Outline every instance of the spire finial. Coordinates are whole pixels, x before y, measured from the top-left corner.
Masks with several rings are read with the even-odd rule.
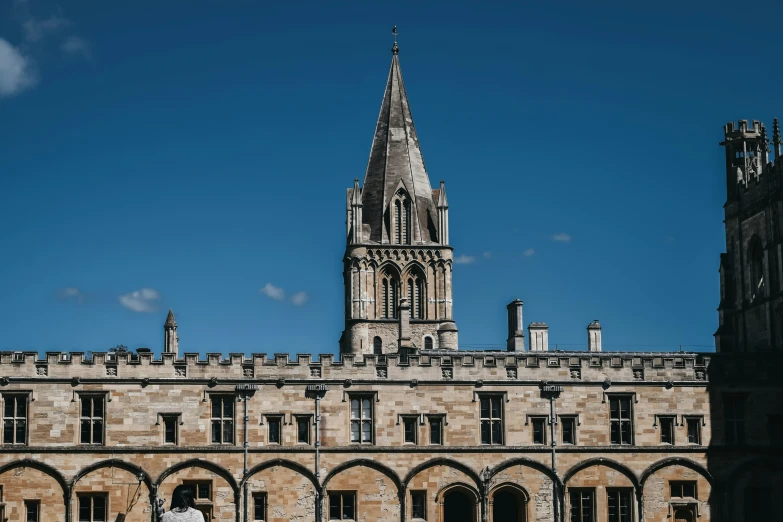
[[[394,41],[392,49],[392,54],[397,55],[399,51],[399,48],[397,42],[397,38],[398,34],[397,30],[397,26],[395,25],[392,30],[392,34],[394,38]]]
[[[775,160],[779,160],[781,153],[781,139],[779,123],[777,118],[773,118],[773,149]]]

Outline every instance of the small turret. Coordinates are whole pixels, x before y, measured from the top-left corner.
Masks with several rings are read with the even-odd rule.
[[[600,324],[598,320],[594,320],[589,324],[587,328],[588,340],[588,351],[593,352],[598,352],[602,351],[602,329]]]
[[[749,182],[760,177],[766,162],[765,154],[767,149],[766,140],[766,131],[763,125],[755,119],[749,128],[747,120],[740,120],[737,126],[731,121],[724,126],[724,141],[719,144],[725,147],[726,159],[727,201],[737,198],[739,185],[747,186]]]
[[[363,215],[362,192],[359,186],[358,178],[354,180],[354,188],[350,189],[348,215],[349,239],[348,237],[349,244],[358,244],[362,243],[363,239],[362,229],[363,225]]]
[[[170,309],[166,320],[164,324],[164,353],[173,353],[176,359],[178,356],[178,343],[179,339],[177,333],[177,324],[172,309]]]

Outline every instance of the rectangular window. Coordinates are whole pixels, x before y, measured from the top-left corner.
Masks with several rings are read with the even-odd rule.
[[[22,445],[26,444],[27,430],[27,406],[28,394],[4,394],[4,417],[3,440],[3,444],[17,444]]]
[[[335,492],[329,494],[329,520],[355,520],[356,504],[356,496],[355,492]]]
[[[746,397],[742,395],[725,395],[724,398],[725,439],[728,444],[744,444],[745,440],[745,401]]]
[[[535,417],[530,419],[530,423],[532,426],[532,440],[533,444],[546,444],[546,419],[543,417]]]
[[[78,522],[107,522],[107,499],[105,494],[86,494],[84,495],[78,495]]]
[[[355,396],[351,398],[351,410],[350,414],[351,430],[351,435],[350,439],[352,443],[372,444],[373,424],[372,396],[367,396]]]
[[[607,489],[608,522],[632,522],[632,502],[631,504],[632,492],[630,489]]]
[[[281,444],[282,436],[281,430],[282,428],[282,417],[267,417],[268,431],[268,444]]]
[[[403,417],[404,437],[404,443],[417,444],[417,417]]]
[[[297,434],[297,443],[302,444],[310,444],[310,428],[311,418],[308,416],[296,416]]]
[[[429,417],[430,437],[430,445],[443,445],[443,421],[442,417]]]
[[[25,522],[40,522],[40,500],[24,500],[26,516]]]
[[[212,432],[212,443],[217,444],[234,444],[234,429],[235,399],[233,395],[225,395],[223,396],[212,396],[212,414],[211,418]]]
[[[610,398],[610,426],[611,444],[618,444],[629,445],[633,443],[632,434],[633,430],[632,423],[631,396],[614,396]]]
[[[83,395],[81,398],[81,433],[80,440],[82,444],[103,444],[104,422],[104,395]]]
[[[670,492],[672,498],[697,498],[696,481],[670,481]]]
[[[576,430],[576,419],[573,417],[562,417],[561,420],[561,425],[562,443],[574,445],[576,442],[575,432]]]
[[[769,443],[778,446],[783,445],[783,415],[768,415],[767,422],[769,438]]]
[[[484,396],[480,398],[480,418],[481,444],[503,444],[502,429],[503,416],[502,401],[502,396],[496,395]]]
[[[686,418],[686,422],[688,438],[688,443],[691,444],[701,445],[701,425],[702,419],[698,417],[692,417],[690,418]]]
[[[411,491],[411,515],[412,519],[417,519],[426,520],[426,491]]]
[[[665,416],[667,417],[659,417],[660,430],[661,436],[661,443],[673,445],[675,440],[675,421],[674,417]]]
[[[178,435],[179,417],[176,415],[164,415],[162,416],[164,432],[164,444],[177,445],[178,443]]]
[[[267,520],[267,494],[265,493],[258,492],[253,494],[253,518],[254,522],[262,522]]]
[[[594,490],[590,489],[570,489],[570,522],[595,522]]]

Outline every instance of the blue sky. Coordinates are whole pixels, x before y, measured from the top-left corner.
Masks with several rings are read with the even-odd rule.
[[[583,349],[590,320],[601,320],[605,349],[712,349],[717,320],[719,254],[724,248],[722,211],[725,194],[721,126],[730,120],[783,118],[779,25],[783,8],[774,2],[739,16],[736,2],[581,2],[339,2],[327,8],[325,2],[59,2],[5,0],[0,9],[0,350],[101,350],[118,344],[162,350],[162,324],[169,306],[177,313],[182,352],[336,353],[343,322],[342,267],[345,189],[364,172],[390,62],[391,26],[399,25],[400,61],[431,181],[446,180],[450,206],[451,241],[461,262],[454,270],[454,306],[462,348],[505,347],[505,304],[517,297],[525,301],[524,320],[550,324],[550,348]]]

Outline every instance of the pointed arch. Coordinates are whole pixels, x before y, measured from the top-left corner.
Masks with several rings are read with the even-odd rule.
[[[393,482],[397,488],[398,492],[402,491],[403,487],[399,477],[394,470],[379,462],[371,459],[363,458],[353,459],[338,465],[329,472],[324,479],[322,489],[322,491],[325,491],[330,480],[335,476],[341,472],[354,467],[361,466],[367,467],[375,470],[389,477]]]
[[[160,486],[165,479],[171,475],[181,470],[191,467],[198,467],[215,473],[225,480],[230,485],[234,492],[235,496],[238,494],[238,485],[232,474],[225,468],[212,462],[196,458],[194,458],[173,465],[162,472],[158,477],[154,483],[156,486]]]
[[[613,469],[625,475],[632,483],[637,491],[640,489],[640,482],[635,473],[624,465],[616,461],[601,457],[597,458],[589,459],[579,463],[570,468],[563,478],[563,484],[567,484],[570,479],[578,472],[589,467],[596,466],[605,466]]]
[[[411,244],[412,231],[411,198],[401,182],[393,197],[391,206],[393,210],[392,221],[393,243],[403,245]]]
[[[643,487],[652,474],[661,469],[671,466],[677,466],[677,465],[689,468],[701,474],[708,482],[712,487],[714,484],[713,477],[709,471],[701,465],[694,461],[683,457],[670,457],[657,462],[648,467],[641,475],[640,484]]]
[[[75,486],[83,477],[92,472],[102,468],[113,467],[119,468],[132,474],[137,477],[142,475],[142,482],[144,482],[150,492],[152,491],[152,483],[150,475],[142,468],[135,464],[119,459],[108,459],[94,463],[83,468],[76,474],[72,481],[72,485]]]
[[[525,457],[515,457],[502,462],[490,470],[490,477],[492,477],[504,470],[517,465],[525,466],[536,470],[540,472],[556,483],[562,488],[565,478],[563,481],[553,472],[551,468],[544,464]]]
[[[62,489],[64,496],[68,494],[68,483],[63,475],[58,470],[51,466],[42,462],[31,459],[23,459],[10,462],[0,466],[0,474],[10,471],[14,469],[28,467],[39,471],[52,477],[59,484]]]
[[[380,305],[380,318],[392,319],[397,317],[397,308],[399,300],[400,280],[400,271],[392,262],[388,262],[381,265],[380,274],[380,295],[376,298]]]
[[[475,488],[480,490],[482,481],[477,473],[470,467],[458,461],[444,457],[439,457],[424,462],[416,466],[408,472],[403,481],[406,485],[410,482],[412,478],[422,471],[435,466],[445,466],[454,468],[462,472],[473,480]]]
[[[267,461],[250,468],[242,478],[238,486],[240,488],[254,475],[268,468],[277,466],[284,467],[300,474],[306,478],[314,487],[318,492],[320,485],[319,487],[318,481],[311,471],[302,465],[292,461],[280,458]]]

